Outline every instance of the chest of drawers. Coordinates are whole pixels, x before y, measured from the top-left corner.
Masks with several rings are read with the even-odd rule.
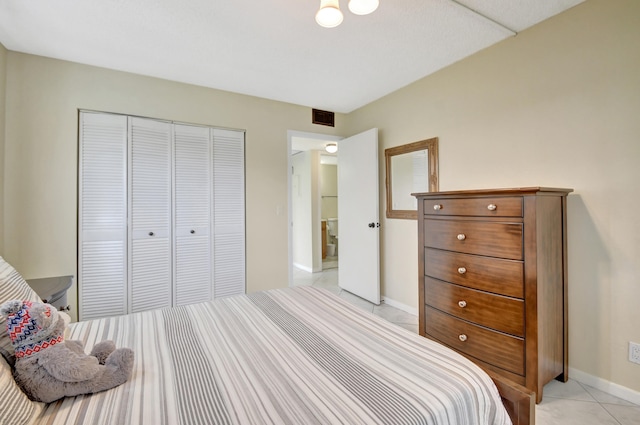
[[[537,402],[541,402],[543,385],[555,378],[565,382],[568,378],[566,198],[571,189],[533,187],[524,188],[424,193],[414,194],[418,200],[419,280],[419,331],[421,335],[434,339],[458,351],[483,367],[510,379],[536,392]]]

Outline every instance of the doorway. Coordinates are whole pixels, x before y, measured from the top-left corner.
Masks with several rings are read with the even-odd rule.
[[[337,214],[337,157],[325,151],[325,144],[340,141],[342,137],[294,131],[288,131],[288,164],[290,172],[288,174],[288,202],[290,222],[288,237],[289,285],[292,285],[294,268],[310,272],[317,272],[338,266],[339,247],[337,243],[338,239]]]
[[[338,268],[339,247],[338,194],[338,167],[336,155],[329,155],[321,154],[320,159],[320,170],[319,174],[320,190],[321,224],[322,270],[326,270],[332,268]]]
[[[309,168],[314,168],[317,174],[320,153],[327,139],[339,139],[338,200],[340,204],[338,218],[339,224],[341,263],[339,269],[339,287],[348,291],[375,304],[379,304],[381,297],[380,291],[379,214],[379,160],[378,128],[373,128],[346,138],[329,138],[323,135],[288,132],[289,153],[293,153],[291,148],[296,137],[312,139],[321,144],[319,149],[310,152]],[[314,202],[309,202],[308,213],[296,216],[295,204],[292,200],[293,187],[296,194],[305,193],[302,189],[302,173],[297,174],[292,166],[288,174],[289,215],[290,219],[289,234],[289,287],[293,282],[293,255],[298,253],[292,238],[303,221],[311,217],[308,227],[310,238],[316,241],[311,243],[310,271],[321,271],[320,229],[319,186],[317,179],[308,184],[310,197]],[[293,154],[289,156],[289,166],[296,156]]]

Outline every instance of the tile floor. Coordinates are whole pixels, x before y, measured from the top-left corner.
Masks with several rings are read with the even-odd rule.
[[[546,385],[542,402],[536,406],[536,425],[640,425],[640,406],[628,402],[571,379],[566,383],[553,381]],[[294,280],[294,286],[306,285],[322,287],[332,291],[353,304],[414,332],[418,331],[417,317],[396,308],[382,304],[378,306],[345,291],[338,287],[338,268],[329,268],[320,273],[310,273],[294,268],[293,276]]]

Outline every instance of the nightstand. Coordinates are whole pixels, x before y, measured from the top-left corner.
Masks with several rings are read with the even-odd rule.
[[[73,276],[69,275],[70,276],[63,276],[42,278],[26,280],[29,285],[38,295],[44,302],[52,305],[60,311],[69,311],[70,307],[67,302],[67,290],[71,287],[73,280]]]

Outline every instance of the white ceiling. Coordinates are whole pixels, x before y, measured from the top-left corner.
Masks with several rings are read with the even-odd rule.
[[[1,0],[0,5],[0,42],[10,50],[183,82],[338,112],[349,112],[504,39],[579,3],[584,0],[381,0],[378,10],[368,16],[355,16],[348,11],[347,0],[340,0],[345,22],[333,29],[320,28],[313,19],[321,1],[314,0]]]

